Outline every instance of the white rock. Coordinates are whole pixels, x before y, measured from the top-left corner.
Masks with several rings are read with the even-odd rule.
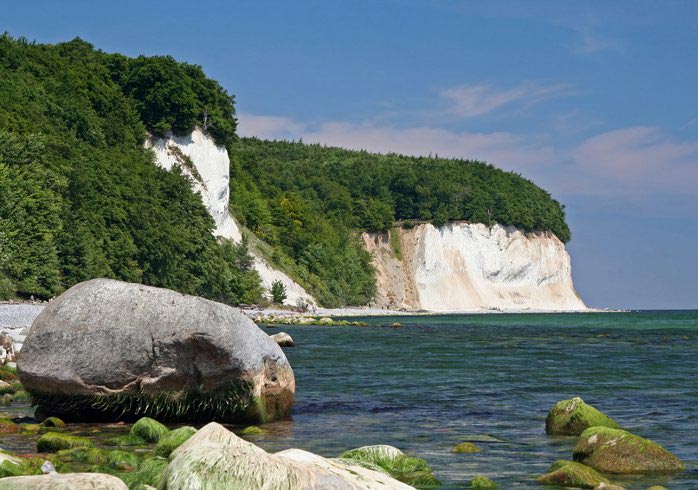
[[[525,233],[513,227],[493,226],[452,222],[438,229],[430,224],[420,224],[411,229],[391,230],[391,233],[400,233],[401,261],[395,256],[388,233],[363,233],[363,242],[372,255],[378,282],[378,306],[394,309],[441,311],[506,310],[583,310],[587,308],[577,294],[572,283],[570,258],[563,243],[551,232]]]
[[[9,477],[0,479],[0,490],[128,490],[128,488],[118,477],[100,473],[68,473],[66,474],[50,474],[34,476],[29,476]]]
[[[194,190],[200,194],[203,202],[216,224],[214,235],[239,243],[242,238],[240,228],[229,211],[229,174],[230,162],[228,153],[225,147],[216,144],[212,138],[196,128],[189,136],[175,136],[171,135],[166,138],[153,138],[145,144],[152,149],[156,157],[156,164],[170,171],[174,166],[180,166],[185,174],[192,178]],[[285,304],[295,306],[299,300],[312,304],[316,304],[312,296],[286,274],[273,268],[261,257],[253,253],[254,267],[259,274],[263,286],[268,292],[273,282],[279,280],[286,288],[286,296]],[[192,167],[183,157],[188,157],[193,165]]]
[[[290,335],[284,332],[280,332],[270,336],[279,346],[284,347],[294,347],[295,343]]]

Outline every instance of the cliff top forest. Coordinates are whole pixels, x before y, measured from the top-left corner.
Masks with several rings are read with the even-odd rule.
[[[520,176],[477,161],[375,154],[293,142],[237,138],[234,99],[216,82],[207,78],[200,67],[162,56],[133,58],[101,52],[80,39],[49,46],[5,36],[0,37],[0,298],[37,296],[46,299],[81,281],[95,277],[107,277],[174,289],[232,304],[258,302],[262,291],[245,245],[218,242],[211,234],[214,224],[183,173],[163,171],[153,163],[153,153],[143,147],[148,134],[186,134],[206,120],[208,133],[231,154],[231,209],[270,261],[288,272],[326,306],[367,303],[376,292],[370,257],[361,247],[357,230],[388,230],[395,221],[427,220],[439,225],[454,220],[511,225],[526,230],[550,230],[565,242],[571,238],[562,206],[545,191]]]

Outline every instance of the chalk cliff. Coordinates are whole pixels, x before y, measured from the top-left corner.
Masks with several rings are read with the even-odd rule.
[[[547,232],[526,233],[513,227],[493,226],[454,222],[438,228],[430,224],[420,224],[411,229],[393,229],[389,232],[377,233],[363,233],[364,244],[372,256],[377,275],[378,291],[376,302],[378,306],[394,309],[441,311],[461,311],[490,309],[513,310],[585,310],[586,306],[577,294],[572,283],[570,259],[564,245],[554,234]]]
[[[157,164],[168,171],[177,166],[181,167],[183,172],[192,179],[194,190],[200,194],[203,202],[216,224],[214,235],[240,243],[242,236],[239,226],[229,211],[229,172],[230,162],[228,153],[225,147],[216,144],[212,138],[197,128],[191,134],[184,136],[171,135],[165,138],[152,138],[145,144],[154,151]],[[284,273],[272,267],[261,257],[253,251],[254,265],[259,274],[264,288],[269,290],[273,281],[279,280],[285,285],[287,294],[286,304],[293,305],[300,299],[308,303],[315,304],[314,299],[303,288]]]

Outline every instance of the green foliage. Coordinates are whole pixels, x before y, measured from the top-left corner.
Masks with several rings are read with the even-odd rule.
[[[416,221],[431,221],[438,226],[454,220],[516,226],[523,229],[552,231],[564,242],[571,238],[565,221],[564,208],[545,191],[518,175],[500,170],[481,162],[395,155],[382,155],[286,141],[264,141],[254,138],[242,138],[232,144],[231,181],[231,207],[244,225],[272,247],[268,258],[276,265],[282,267],[287,257],[296,263],[291,275],[326,305],[362,304],[371,300],[375,292],[375,282],[369,256],[364,251],[355,230],[387,231],[398,221],[404,221],[407,229]]]
[[[256,271],[239,268],[244,250],[234,245],[218,243],[211,234],[214,224],[188,179],[178,171],[168,172],[153,165],[153,153],[144,148],[146,132],[188,132],[196,125],[202,126],[205,114],[208,130],[221,144],[233,141],[235,126],[233,99],[215,82],[206,78],[201,68],[164,57],[130,59],[97,51],[80,39],[54,45],[37,44],[0,36],[0,299],[18,296],[48,298],[81,281],[96,277],[106,277],[173,289],[229,303],[255,303],[262,293]]]
[[[271,285],[271,291],[272,301],[277,304],[283,304],[287,297],[286,288],[284,284],[279,280],[274,280]]]

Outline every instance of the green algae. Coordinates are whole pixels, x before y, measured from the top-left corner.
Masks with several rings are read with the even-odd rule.
[[[155,452],[157,456],[167,457],[177,448],[197,432],[195,428],[187,426],[184,426],[171,431],[161,437],[156,446]]]
[[[55,459],[64,463],[84,463],[92,465],[102,465],[107,463],[107,457],[104,451],[100,449],[92,447],[79,447],[77,448],[59,450],[55,455]]]
[[[55,432],[48,432],[40,437],[37,442],[37,448],[38,452],[44,452],[53,453],[63,449],[70,449],[80,447],[92,447],[93,445],[92,441],[85,437],[74,436]]]
[[[554,462],[550,468],[548,473],[537,478],[537,482],[540,484],[580,488],[594,488],[602,483],[610,484],[609,480],[604,477],[592,468],[577,462],[562,460]]]
[[[248,426],[239,432],[240,435],[261,435],[266,433],[266,431],[256,426]]]
[[[143,417],[136,422],[132,427],[130,431],[131,436],[141,437],[143,439],[148,442],[158,442],[163,435],[167,434],[169,430],[167,427],[153,419],[148,417]]]
[[[168,464],[168,460],[161,457],[147,458],[139,465],[137,470],[133,472],[124,474],[118,476],[132,489],[137,488],[140,486],[147,485],[157,487],[164,471]]]
[[[552,407],[546,419],[546,431],[548,434],[567,435],[579,435],[586,429],[590,427],[600,426],[612,428],[620,428],[620,426],[611,418],[604,414],[594,407],[585,403],[579,396],[571,399],[559,401]]]
[[[396,448],[389,446],[378,445],[376,446],[367,446],[347,451],[340,456],[340,459],[355,461],[363,463],[370,463],[379,467],[385,472],[397,480],[417,488],[428,488],[440,485],[440,481],[434,476],[431,468],[424,459],[408,456],[404,454]]]
[[[108,453],[106,457],[106,465],[114,469],[131,471],[136,469],[139,465],[141,459],[136,453],[120,450],[113,450]]]
[[[584,431],[578,439],[573,451],[573,459],[605,473],[637,474],[652,473],[667,473],[681,471],[685,468],[683,463],[675,456],[658,444],[620,429],[615,429],[603,427],[592,427]]]
[[[470,481],[470,488],[492,490],[496,489],[500,486],[488,478],[484,476],[479,475],[475,477]]]
[[[147,441],[141,437],[129,434],[127,435],[116,436],[105,440],[104,444],[108,446],[126,447],[139,446],[143,446],[147,444]]]
[[[457,453],[476,453],[481,451],[474,443],[468,442],[464,442],[459,444],[452,449],[452,452]]]
[[[42,421],[40,425],[43,427],[45,427],[60,428],[65,427],[66,424],[60,418],[51,416],[53,417],[49,417]]]

